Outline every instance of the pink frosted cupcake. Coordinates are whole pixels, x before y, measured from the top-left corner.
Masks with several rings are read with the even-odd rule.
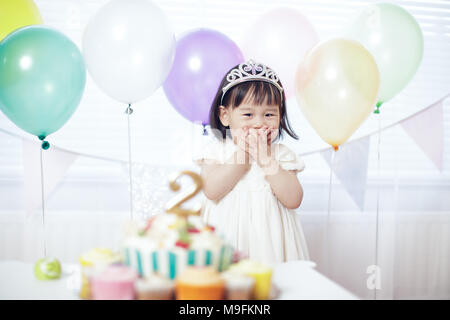
[[[107,248],[98,247],[90,250],[79,257],[79,261],[81,266],[81,273],[82,279],[80,291],[80,298],[85,299],[91,299],[90,278],[91,280],[92,275],[101,271],[110,265],[120,263],[121,259],[121,255]]]
[[[134,270],[125,266],[111,265],[101,272],[95,275],[91,279],[91,284],[92,298],[95,300],[130,300],[135,299],[135,294],[134,283],[138,277],[137,272]]]

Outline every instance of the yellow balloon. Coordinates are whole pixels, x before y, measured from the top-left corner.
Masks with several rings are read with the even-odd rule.
[[[30,25],[39,24],[43,24],[42,18],[38,9],[34,2],[31,0],[0,0],[0,41],[10,33],[19,28]]]
[[[379,71],[374,57],[357,41],[346,39],[332,39],[320,43],[308,51],[304,59],[297,69],[295,83],[296,96],[298,104],[304,115],[322,139],[336,149],[345,142],[372,112],[377,99],[380,83]]]

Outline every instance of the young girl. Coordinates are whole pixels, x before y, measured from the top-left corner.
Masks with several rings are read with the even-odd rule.
[[[199,154],[194,156],[194,161],[201,166],[206,199],[202,207],[202,215],[206,223],[213,225],[238,250],[251,259],[268,264],[301,259],[309,260],[308,250],[301,226],[294,210],[300,206],[303,196],[303,190],[296,173],[304,169],[304,162],[285,145],[276,142],[285,132],[293,138],[298,139],[290,127],[286,112],[285,94],[277,75],[268,67],[250,60],[235,67],[226,74],[220,86],[210,111],[210,125],[215,137],[213,142]]]

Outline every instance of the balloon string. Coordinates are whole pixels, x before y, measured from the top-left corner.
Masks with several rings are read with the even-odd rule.
[[[47,254],[46,245],[46,239],[45,220],[45,204],[44,187],[44,183],[43,164],[43,157],[42,153],[44,149],[40,148],[40,162],[41,182],[41,190],[42,210],[42,220],[43,240],[43,253],[45,258]]]
[[[380,157],[381,153],[380,151],[381,141],[381,115],[378,115],[378,125],[379,123],[378,140],[377,153],[378,179],[379,181],[377,189],[377,193],[376,216],[375,239],[375,264],[376,270],[380,270],[378,264],[378,259],[379,233],[379,216],[380,194],[380,187],[381,179],[380,181],[381,173],[381,169],[380,171],[381,165]],[[374,292],[374,300],[378,299],[377,298],[377,287],[375,287]],[[379,274],[378,271],[375,272],[376,276],[380,275]],[[375,283],[378,283],[379,279],[378,280],[377,278]]]
[[[325,260],[325,264],[327,272],[327,273],[331,278],[331,271],[330,260],[331,262],[330,253],[330,243],[329,230],[331,206],[332,183],[332,179],[333,169],[334,164],[335,150],[332,150],[330,170],[329,187],[328,203],[328,207],[326,223],[325,228],[326,228],[325,233],[325,241],[326,249]]]
[[[133,220],[133,189],[132,172],[132,168],[131,147],[131,142],[130,121],[130,116],[133,111],[131,107],[131,104],[129,104],[127,110],[126,108],[128,127],[128,142],[129,168],[129,174],[130,194],[130,219]]]

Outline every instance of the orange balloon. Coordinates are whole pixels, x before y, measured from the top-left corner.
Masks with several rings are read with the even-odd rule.
[[[295,87],[297,102],[304,115],[311,125],[323,140],[332,146],[337,150],[339,145],[345,142],[371,113],[377,100],[380,83],[380,77],[378,68],[374,58],[360,43],[353,40],[343,39],[332,39],[318,44],[308,52],[296,71]]]

